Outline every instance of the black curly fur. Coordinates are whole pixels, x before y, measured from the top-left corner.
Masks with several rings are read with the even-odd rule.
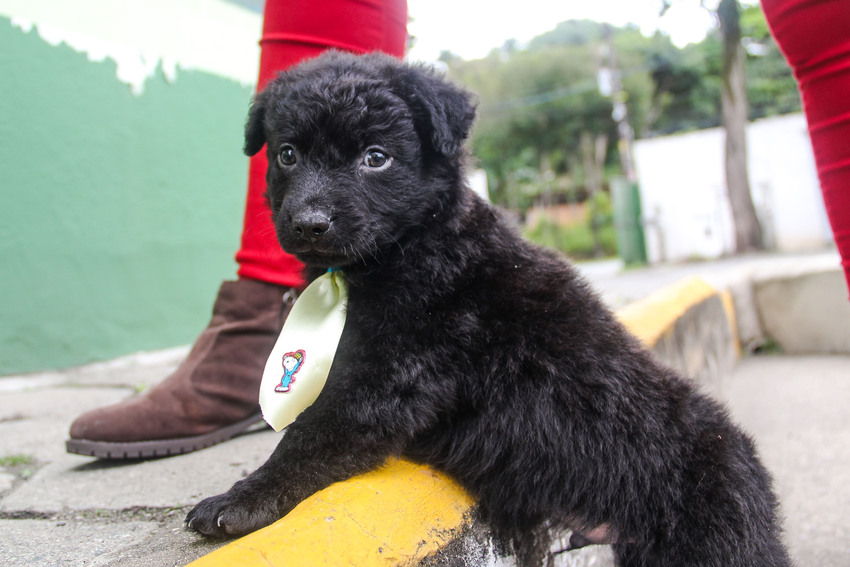
[[[447,472],[479,499],[482,513],[499,535],[513,539],[526,563],[553,532],[569,528],[582,533],[604,533],[602,540],[612,543],[620,566],[782,566],[791,564],[780,540],[780,524],[769,475],[757,459],[752,441],[732,423],[724,409],[658,362],[622,327],[564,258],[524,241],[498,211],[473,195],[463,182],[464,143],[475,112],[469,95],[425,67],[407,65],[383,55],[356,56],[330,53],[279,75],[255,100],[246,129],[246,153],[254,154],[267,145],[269,198],[281,246],[304,261],[313,273],[340,267],[350,293],[346,325],[327,385],[316,402],[290,425],[273,455],[262,467],[222,495],[202,501],[186,518],[192,528],[206,535],[224,537],[248,533],[279,519],[305,498],[328,485],[379,466],[390,456],[403,455]],[[369,148],[380,148],[393,160],[383,170],[367,167],[362,158]],[[293,147],[296,163],[284,166],[276,160],[283,145]],[[318,221],[320,231],[304,231]]]

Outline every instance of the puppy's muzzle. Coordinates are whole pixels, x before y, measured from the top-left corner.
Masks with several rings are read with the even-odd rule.
[[[298,213],[292,217],[291,224],[291,229],[294,236],[299,239],[315,243],[323,239],[332,229],[333,220],[331,216],[325,212],[313,209],[309,209]]]

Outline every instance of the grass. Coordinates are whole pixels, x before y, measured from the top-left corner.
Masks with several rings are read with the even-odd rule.
[[[753,354],[766,356],[782,354],[783,350],[781,345],[771,337],[766,337],[761,343],[757,344],[753,350]]]
[[[40,465],[34,455],[23,454],[8,454],[0,457],[0,468],[22,480],[27,480],[37,471]]]
[[[0,457],[0,467],[8,468],[9,467],[16,467],[29,466],[35,463],[36,460],[34,456],[22,454],[14,454]]]

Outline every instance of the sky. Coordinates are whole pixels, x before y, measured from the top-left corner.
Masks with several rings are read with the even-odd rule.
[[[682,46],[690,42],[700,42],[713,24],[712,15],[700,5],[700,0],[673,0],[671,9],[661,18],[660,13],[661,0],[408,0],[409,15],[412,19],[407,29],[418,39],[409,54],[410,60],[435,61],[442,50],[448,50],[468,60],[485,57],[491,49],[502,46],[506,40],[517,39],[521,44],[553,28],[559,22],[572,19],[589,19],[620,26],[630,23],[637,24],[647,36],[658,29],[668,34],[676,45]],[[704,0],[706,5],[715,7],[719,0]]]

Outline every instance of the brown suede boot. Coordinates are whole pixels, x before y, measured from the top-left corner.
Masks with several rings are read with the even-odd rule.
[[[87,412],[73,421],[66,447],[68,452],[103,458],[128,459],[174,455],[198,450],[229,439],[262,419],[258,402],[259,387],[265,363],[296,296],[293,289],[248,279],[223,283],[214,305],[212,319],[195,343],[185,361],[166,379],[143,394],[117,404]]]

